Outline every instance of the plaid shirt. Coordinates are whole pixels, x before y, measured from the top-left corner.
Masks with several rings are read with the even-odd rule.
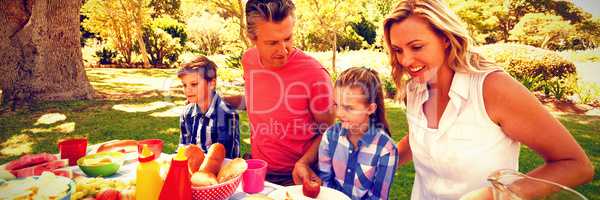
[[[212,101],[206,113],[201,113],[199,106],[195,103],[191,103],[186,106],[185,110],[180,117],[180,126],[181,130],[180,141],[180,145],[198,144],[203,151],[206,152],[212,143],[220,143],[224,145],[227,158],[234,158],[239,157],[240,152],[240,140],[239,117],[237,113],[226,105],[217,94],[213,90],[212,95]]]
[[[397,160],[397,148],[392,139],[388,136],[384,130],[371,126],[358,142],[358,149],[354,149],[354,147],[347,138],[348,130],[341,127],[339,123],[326,130],[319,147],[319,162],[320,178],[322,179],[324,186],[339,190],[354,199],[388,199],[390,187],[393,181]]]

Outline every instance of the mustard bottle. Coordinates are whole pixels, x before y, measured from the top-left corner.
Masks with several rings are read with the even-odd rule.
[[[155,160],[156,156],[148,147],[146,143],[143,146],[142,152],[138,159],[139,163],[136,173],[136,199],[151,200],[157,200],[159,196],[161,189],[163,185],[163,181],[160,175],[160,166]]]

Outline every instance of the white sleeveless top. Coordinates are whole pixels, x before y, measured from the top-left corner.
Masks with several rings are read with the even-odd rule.
[[[431,129],[427,127],[427,120],[423,111],[423,103],[427,101],[428,95],[426,85],[413,82],[409,82],[407,86],[407,117],[409,128],[409,140],[416,174],[411,196],[411,200],[435,200],[458,199],[463,195],[473,190],[489,185],[486,179],[494,171],[500,169],[511,169],[518,170],[520,143],[509,138],[502,132],[501,128],[490,119],[485,109],[483,98],[483,83],[486,76],[492,71],[482,73],[455,73],[449,93],[450,99],[441,118],[437,129]]]

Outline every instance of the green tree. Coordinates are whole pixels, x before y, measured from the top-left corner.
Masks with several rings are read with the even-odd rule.
[[[151,8],[149,5],[149,0],[87,0],[81,10],[82,14],[88,17],[83,22],[84,28],[99,35],[103,38],[114,44],[119,52],[123,55],[126,63],[131,63],[134,44],[137,42],[144,62],[144,66],[148,67],[149,63],[145,45],[143,39],[143,26],[150,20]]]
[[[468,25],[469,29],[476,40],[480,43],[494,43],[500,41],[507,41],[510,35],[510,32],[520,20],[524,16],[529,13],[545,13],[560,16],[564,19],[576,24],[587,21],[591,18],[590,14],[582,10],[569,1],[543,0],[449,0],[449,5]]]
[[[490,1],[484,0],[455,0],[449,1],[449,5],[462,19],[466,24],[475,41],[479,43],[493,43],[503,39],[501,28],[501,20],[507,18],[507,14],[505,8],[502,4],[502,0],[494,0]]]
[[[564,44],[569,36],[574,35],[576,31],[574,26],[567,21],[563,20],[562,17],[554,15],[541,13],[528,13],[522,17],[520,21],[515,25],[514,29],[510,31],[510,40],[518,41],[522,43],[543,48],[548,48],[549,45],[557,46],[561,43]]]
[[[39,104],[44,101],[51,101],[85,99],[93,99],[94,90],[88,80],[83,63],[80,41],[79,23],[80,25],[79,11],[81,4],[80,0],[27,1],[23,0],[10,0],[8,1],[0,1],[0,22],[2,28],[0,32],[0,59],[0,84],[2,92],[2,107],[7,108],[11,107],[14,111],[17,107]]]
[[[153,18],[157,18],[161,16],[168,16],[174,19],[181,20],[181,15],[180,10],[181,4],[181,0],[150,0],[150,4],[154,9],[154,11],[151,16]]]
[[[600,29],[600,18],[596,16],[595,18],[589,19],[575,25],[578,31],[576,38],[570,43],[574,49],[581,49],[594,48],[600,46],[600,34],[597,33]]]
[[[345,33],[347,29],[352,29],[351,24],[353,22],[358,22],[361,18],[360,12],[367,3],[365,0],[324,0],[320,1],[316,0],[297,0],[295,2],[297,9],[296,13],[297,17],[296,27],[303,30],[297,31],[297,38],[309,37],[321,39],[323,45],[329,46],[329,48],[332,52],[332,70],[335,75],[336,72],[336,57],[338,36]]]
[[[212,55],[217,53],[222,52],[222,46],[224,46],[225,42],[221,36],[221,32],[225,29],[226,21],[222,18],[215,14],[211,14],[206,12],[200,16],[196,16],[189,18],[186,22],[191,41],[195,43],[200,48],[198,49],[208,55]]]
[[[144,28],[144,40],[147,50],[149,53],[151,63],[156,66],[172,66],[177,61],[179,56],[183,50],[183,46],[185,46],[185,42],[187,39],[187,34],[185,28],[185,24],[181,23],[174,19],[168,16],[162,16],[152,20],[151,24]]]
[[[207,11],[218,14],[225,19],[233,19],[233,21],[239,27],[238,32],[239,41],[243,43],[244,48],[249,47],[249,42],[245,32],[246,31],[245,10],[245,5],[246,1],[244,0],[197,0],[203,3],[207,6]]]

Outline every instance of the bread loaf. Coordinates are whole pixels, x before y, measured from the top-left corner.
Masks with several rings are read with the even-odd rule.
[[[235,158],[228,163],[224,166],[222,168],[218,174],[217,179],[218,182],[221,183],[225,182],[234,178],[237,177],[243,173],[244,173],[248,166],[247,165],[246,161],[241,158]]]
[[[215,143],[210,146],[210,147],[206,156],[201,165],[199,169],[201,171],[209,172],[216,176],[219,172],[223,161],[225,156],[225,149],[223,145],[219,143]]]
[[[190,144],[186,149],[185,154],[187,158],[188,156],[188,163],[189,169],[192,174],[198,171],[205,157],[204,153],[200,148],[200,147],[194,144]]]
[[[194,173],[191,178],[192,186],[197,187],[204,187],[218,184],[217,180],[214,174],[208,172],[202,171],[198,171]]]

